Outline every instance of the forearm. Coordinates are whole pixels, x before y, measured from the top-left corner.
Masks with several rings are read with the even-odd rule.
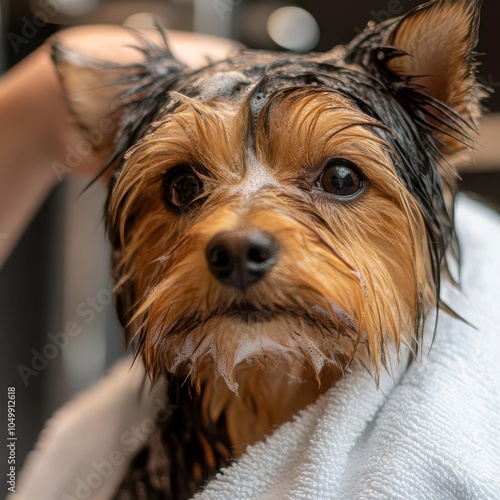
[[[69,124],[64,102],[59,90],[59,83],[48,53],[47,47],[43,47],[27,58],[0,80],[0,232],[3,236],[0,246],[0,264],[4,260],[17,241],[33,215],[47,194],[57,181],[50,162],[59,159],[60,137],[58,131]]]

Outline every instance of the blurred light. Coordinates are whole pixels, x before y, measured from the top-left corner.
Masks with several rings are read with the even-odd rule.
[[[154,28],[158,23],[163,29],[168,27],[163,17],[161,17],[152,13],[144,12],[139,12],[131,15],[124,20],[123,25],[131,27],[138,29],[143,29]]]
[[[269,17],[267,23],[267,27],[269,35],[274,42],[287,49],[299,52],[303,52],[314,48],[319,40],[320,31],[318,24],[312,15],[302,8],[289,6],[277,9]]]
[[[88,13],[96,7],[98,0],[56,0],[56,2],[59,6],[60,12],[63,14],[73,16],[79,16]]]

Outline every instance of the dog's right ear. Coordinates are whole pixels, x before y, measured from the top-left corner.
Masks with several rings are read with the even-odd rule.
[[[167,92],[187,68],[175,59],[170,50],[162,31],[163,45],[155,43],[133,31],[140,44],[135,48],[145,56],[142,60],[129,65],[117,64],[83,55],[67,47],[55,39],[52,43],[52,57],[62,84],[69,110],[98,155],[107,159],[103,172],[110,167],[119,165],[125,153],[144,133],[166,101]]]
[[[96,151],[111,149],[120,117],[119,105],[117,99],[120,93],[124,90],[124,86],[117,83],[127,75],[127,68],[116,66],[109,62],[88,57],[67,47],[56,40],[52,44],[52,55],[63,89],[66,102],[69,110],[84,134],[88,137]]]

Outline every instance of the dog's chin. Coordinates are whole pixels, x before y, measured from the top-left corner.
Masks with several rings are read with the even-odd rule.
[[[345,358],[353,351],[353,336],[325,327],[324,322],[314,320],[316,316],[303,310],[278,310],[281,308],[257,306],[241,302],[205,319],[192,329],[181,332],[171,331],[160,340],[162,364],[171,373],[184,372],[185,367],[195,381],[199,367],[210,365],[224,378],[229,388],[237,393],[238,385],[234,376],[241,366],[259,366],[266,371],[275,369],[278,364],[284,363],[301,367],[308,366],[318,375],[326,364],[344,365],[340,360]]]

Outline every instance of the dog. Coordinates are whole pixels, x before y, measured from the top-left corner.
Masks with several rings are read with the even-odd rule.
[[[418,357],[425,314],[433,308],[455,314],[439,297],[441,279],[450,279],[449,260],[459,254],[453,223],[453,205],[460,164],[469,161],[484,92],[475,79],[474,49],[477,43],[480,0],[433,0],[401,17],[371,24],[351,42],[324,53],[297,54],[243,50],[228,59],[194,71],[175,60],[165,39],[158,45],[136,33],[145,60],[128,67],[87,59],[54,42],[53,54],[71,110],[85,131],[92,130],[103,111],[109,109],[116,128],[105,143],[112,148],[103,173],[110,178],[105,225],[113,247],[116,306],[129,346],[134,346],[152,380],[168,379],[168,401],[178,406],[133,460],[116,499],[188,499],[214,474],[336,384],[353,361],[361,363],[377,378],[381,370],[390,368],[391,348],[398,352],[404,344]]]

